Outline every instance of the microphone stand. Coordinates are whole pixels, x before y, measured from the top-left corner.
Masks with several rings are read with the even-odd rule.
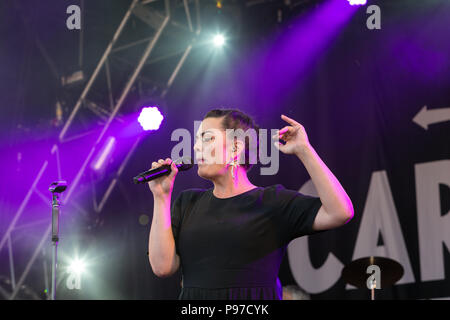
[[[51,300],[55,300],[56,288],[56,279],[57,257],[57,246],[59,239],[58,235],[59,227],[59,218],[60,210],[59,193],[53,193],[52,196],[52,242],[53,246],[52,257],[52,269]]]
[[[51,300],[55,300],[56,292],[56,279],[57,257],[57,247],[59,239],[59,226],[60,204],[60,199],[59,195],[67,188],[67,183],[64,181],[58,181],[53,183],[52,183],[49,189],[52,193],[52,240],[51,238],[53,248],[52,253],[52,269]]]

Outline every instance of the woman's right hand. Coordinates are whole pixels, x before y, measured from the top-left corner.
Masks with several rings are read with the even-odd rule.
[[[175,178],[176,174],[178,173],[178,169],[173,161],[169,158],[165,159],[167,160],[159,159],[158,162],[153,162],[151,169],[154,169],[166,164],[171,164],[171,171],[169,175],[165,175],[161,177],[155,179],[148,182],[149,187],[155,198],[156,197],[162,197],[170,195],[171,191],[172,191]]]

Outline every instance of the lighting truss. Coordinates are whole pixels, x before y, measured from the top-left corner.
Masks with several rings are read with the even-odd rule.
[[[49,191],[43,187],[43,176],[50,175],[50,167],[57,172],[52,178],[59,180],[63,179],[72,181],[61,199],[62,205],[70,203],[81,211],[86,211],[72,199],[79,193],[83,183],[82,178],[113,120],[120,120],[120,112],[128,95],[135,84],[140,81],[145,81],[145,77],[139,78],[144,65],[156,65],[170,57],[182,56],[174,63],[173,70],[164,82],[158,81],[158,95],[164,98],[174,81],[193,46],[200,31],[199,1],[172,1],[132,0],[130,5],[74,106],[58,137],[58,141],[52,147],[47,158],[40,166],[37,174],[8,227],[6,233],[0,238],[0,252],[4,249],[8,251],[10,275],[10,288],[6,288],[0,282],[0,294],[6,299],[15,299],[22,288],[32,267],[36,262],[40,254],[44,254],[45,260],[45,245],[50,243],[51,223],[51,214],[48,219],[30,224],[20,224],[19,219],[28,208],[31,196],[37,195],[48,204],[49,212],[51,207],[50,198],[44,195]],[[102,126],[92,144],[86,147],[90,150],[73,177],[68,177],[59,158],[60,153],[70,147],[70,142],[92,134],[92,130],[81,130],[74,128],[82,110],[90,110],[94,116],[97,116]],[[16,230],[27,228],[32,232],[35,223],[47,225],[31,255],[23,265],[15,264],[14,257],[15,250],[13,235]],[[128,62],[127,79],[116,100],[114,97],[112,85],[115,73],[111,69],[110,62],[117,54],[133,47],[141,53],[137,63]],[[187,32],[192,35],[191,40],[184,49],[166,53],[165,55],[149,59],[157,44],[167,37],[176,37],[178,32]],[[154,30],[153,35],[124,44],[118,45],[124,30],[130,22],[132,15],[141,20]],[[134,143],[122,161],[117,172],[102,197],[101,201],[97,203],[94,190],[94,210],[100,212],[103,208],[129,160],[137,148],[141,139],[139,138]],[[106,81],[109,107],[95,100],[102,92],[96,92],[96,84]],[[175,20],[170,10],[181,9],[185,12],[186,23],[181,23]],[[196,24],[195,29],[191,14],[191,7],[195,8]],[[103,69],[106,75],[105,80],[98,77]],[[20,266],[23,271],[20,275],[15,272]],[[157,3],[164,9],[154,8]],[[44,278],[47,279],[46,270]]]

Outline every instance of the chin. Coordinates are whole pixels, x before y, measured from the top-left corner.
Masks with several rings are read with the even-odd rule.
[[[200,177],[205,179],[209,180],[214,176],[211,171],[212,171],[210,167],[209,169],[208,166],[199,166],[197,172]]]
[[[200,176],[202,178],[207,179],[207,176],[205,172],[204,168],[203,168],[199,166],[198,169],[197,173],[199,177]]]

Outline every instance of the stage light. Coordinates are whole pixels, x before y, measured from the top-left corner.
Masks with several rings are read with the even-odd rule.
[[[68,269],[69,273],[74,274],[80,274],[84,272],[85,270],[85,264],[82,260],[78,259],[74,259],[69,265]]]
[[[141,112],[139,116],[138,120],[142,127],[145,131],[152,130],[158,130],[164,118],[164,117],[159,110],[157,106],[152,106],[154,107],[144,107]]]
[[[95,160],[92,164],[92,169],[96,170],[96,171],[100,170],[104,166],[106,159],[108,159],[110,154],[111,154],[116,142],[116,140],[114,137],[110,136],[106,141],[103,147],[98,154],[97,158]]]
[[[348,0],[349,4],[352,5],[365,5],[367,2],[367,0]]]
[[[225,39],[223,35],[219,34],[217,35],[213,38],[213,42],[216,47],[220,47],[224,45],[225,41]]]

